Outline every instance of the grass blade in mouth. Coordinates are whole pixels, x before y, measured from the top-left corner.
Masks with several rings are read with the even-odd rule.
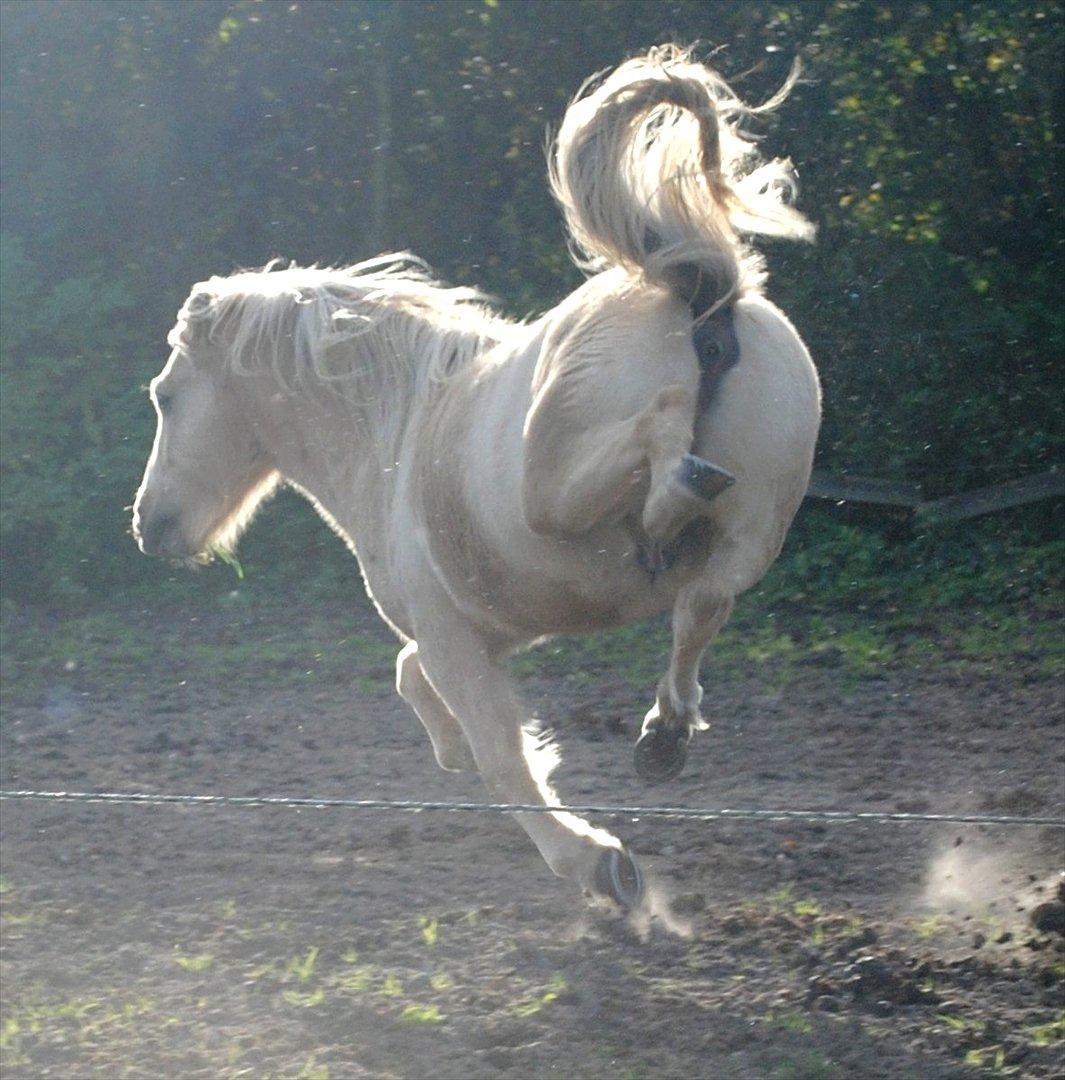
[[[238,558],[230,551],[222,547],[211,547],[210,553],[232,569],[235,573],[238,580],[244,580],[244,572],[241,564]]]

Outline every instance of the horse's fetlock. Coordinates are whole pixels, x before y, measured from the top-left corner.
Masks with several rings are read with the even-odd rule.
[[[689,695],[683,695],[678,688],[664,678],[657,688],[655,703],[645,716],[643,731],[652,726],[663,726],[679,730],[684,728],[689,736],[696,731],[704,730],[707,726],[700,713],[702,690],[697,683]]]
[[[697,685],[684,695],[678,688],[671,686],[669,690],[668,699],[669,710],[673,717],[679,720],[683,720],[691,724],[695,722],[698,717],[702,696],[702,689]]]

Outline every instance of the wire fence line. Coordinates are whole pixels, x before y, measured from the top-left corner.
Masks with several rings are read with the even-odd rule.
[[[540,805],[536,804],[333,798],[146,793],[21,790],[0,790],[0,800],[111,804],[211,806],[242,808],[264,808],[275,807],[407,812],[516,813],[570,813],[632,818],[651,817],[697,820],[789,821],[831,823],[906,823],[1065,828],[1065,817],[980,814],[750,808],[746,809],[669,806],[638,806],[587,804]]]

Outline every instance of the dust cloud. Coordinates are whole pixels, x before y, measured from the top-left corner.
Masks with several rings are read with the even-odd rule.
[[[932,912],[961,916],[993,916],[1005,923],[1023,921],[1025,913],[1035,905],[1053,896],[1063,875],[1057,873],[1040,877],[1030,872],[1031,866],[1045,866],[1045,860],[1038,858],[1024,839],[1013,837],[1008,842],[1000,838],[979,836],[961,836],[945,841],[930,861],[924,883],[922,901]]]

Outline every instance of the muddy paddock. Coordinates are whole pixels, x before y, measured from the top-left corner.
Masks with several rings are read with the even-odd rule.
[[[1065,946],[1059,901],[1060,831],[929,825],[847,825],[618,819],[613,824],[653,877],[663,917],[637,927],[588,907],[569,885],[552,877],[516,824],[507,817],[457,814],[2,803],[4,1076],[19,1077],[940,1077],[1061,1075]],[[200,612],[128,613],[127,628],[143,652],[117,666],[98,642],[63,662],[10,666],[3,737],[2,787],[465,800],[485,798],[476,778],[439,772],[417,721],[390,689],[392,648],[370,613],[343,617],[352,657],[343,677],[270,652],[276,630],[248,611]],[[649,698],[604,667],[576,679],[563,658],[531,668],[524,685],[533,712],[553,724],[564,754],[555,781],[565,801],[1060,815],[1062,806],[1061,686],[1030,674],[897,668],[848,682],[830,665],[806,665],[772,681],[761,671],[733,672],[706,687],[713,728],[697,739],[682,777],[651,789],[632,772],[632,741]],[[343,631],[294,610],[283,632],[313,644]]]

